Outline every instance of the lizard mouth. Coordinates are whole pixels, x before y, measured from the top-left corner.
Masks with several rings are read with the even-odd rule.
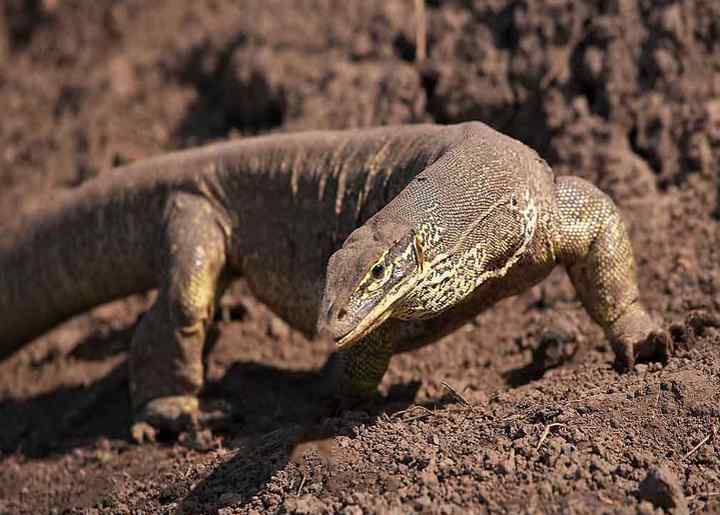
[[[392,310],[388,309],[373,319],[368,316],[362,319],[358,325],[344,336],[336,340],[336,346],[338,350],[344,350],[353,346],[362,338],[378,327],[389,318]]]
[[[370,333],[391,317],[394,308],[415,286],[421,278],[416,275],[408,280],[399,284],[392,290],[361,319],[355,327],[343,336],[335,341],[337,350],[345,350],[355,345],[361,339]]]

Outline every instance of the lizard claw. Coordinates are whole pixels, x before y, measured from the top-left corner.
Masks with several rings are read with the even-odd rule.
[[[201,404],[197,397],[189,395],[182,395],[157,398],[150,401],[136,412],[135,419],[130,431],[133,439],[136,443],[152,442],[156,440],[159,433],[168,433],[175,436],[183,432],[196,432],[203,428],[220,429],[228,424],[231,418],[231,407],[224,401],[208,401]]]
[[[142,421],[136,421],[131,427],[130,432],[132,440],[139,445],[146,443],[154,443],[157,439],[157,432],[155,428],[146,422]]]
[[[198,397],[187,395],[156,398],[150,401],[137,411],[135,415],[135,421],[131,429],[131,437],[138,443],[155,441],[158,432],[167,432],[178,434],[183,431],[198,427],[199,402]]]
[[[642,308],[637,308],[621,316],[611,327],[609,331],[609,337],[615,356],[615,366],[617,370],[624,371],[632,369],[638,361],[647,361],[657,359],[666,363],[673,351],[673,342],[668,332],[659,327]]]
[[[645,337],[636,340],[622,339],[616,339],[612,341],[612,346],[615,353],[615,368],[620,371],[626,371],[632,369],[638,361],[645,361],[658,360],[666,364],[673,351],[673,342],[668,333],[661,329],[656,329],[649,332]]]

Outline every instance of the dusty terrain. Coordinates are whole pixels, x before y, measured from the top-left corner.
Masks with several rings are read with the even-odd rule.
[[[214,347],[208,357],[209,397],[228,400],[236,414],[231,424],[211,434],[183,435],[179,443],[131,445],[127,432],[129,418],[125,358],[133,325],[151,297],[137,297],[102,307],[55,330],[0,365],[0,513],[221,513],[271,512],[602,513],[720,512],[720,328],[720,3],[715,0],[524,0],[427,1],[428,59],[417,63],[412,0],[332,1],[232,0],[174,1],[5,0],[0,7],[0,216],[7,219],[63,188],[72,188],[120,163],[217,139],[263,132],[428,121],[447,122],[480,119],[536,148],[560,174],[576,174],[594,181],[619,203],[631,229],[645,302],[670,329],[679,350],[666,367],[646,363],[623,375],[613,371],[610,347],[582,310],[561,269],[543,284],[503,304],[436,345],[395,358],[382,388],[387,400],[376,410],[326,418],[320,402],[329,347],[306,341],[247,295],[241,281],[225,296]]]

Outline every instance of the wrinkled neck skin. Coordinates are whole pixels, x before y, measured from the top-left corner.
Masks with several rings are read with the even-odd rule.
[[[418,125],[350,131],[328,131],[278,135],[249,142],[231,159],[224,160],[217,171],[225,198],[221,200],[231,218],[232,232],[229,260],[231,268],[243,274],[255,296],[290,324],[311,336],[316,333],[328,261],[353,231],[364,224],[405,188],[410,181],[446,152],[462,133],[459,127]],[[236,157],[247,151],[250,158]]]

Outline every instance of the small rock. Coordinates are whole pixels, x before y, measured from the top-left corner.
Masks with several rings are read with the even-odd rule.
[[[651,502],[654,506],[666,509],[673,509],[674,515],[681,515],[689,513],[686,499],[683,493],[677,476],[668,468],[664,466],[650,468],[646,476],[640,483],[638,491],[640,499]]]
[[[515,460],[512,458],[508,458],[501,463],[498,468],[500,473],[505,474],[511,474],[515,469]]]
[[[720,99],[712,99],[706,105],[706,115],[707,125],[706,132],[712,144],[720,142]]]
[[[318,513],[324,510],[325,506],[318,498],[311,494],[307,494],[299,497],[291,497],[286,499],[283,506],[288,513],[307,514]]]
[[[416,508],[420,510],[427,509],[433,506],[433,502],[431,498],[427,495],[423,495],[423,496],[417,498],[414,503]]]

